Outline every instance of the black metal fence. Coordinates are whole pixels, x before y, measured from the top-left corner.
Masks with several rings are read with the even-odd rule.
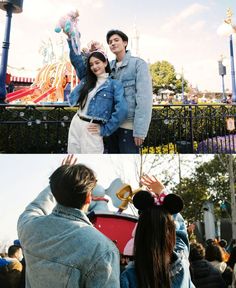
[[[223,105],[219,104],[217,105],[158,105],[153,107],[153,114],[148,136],[144,144],[146,145],[145,153],[227,153],[236,153],[236,132],[235,128],[236,124],[236,105]]]
[[[159,105],[153,106],[153,112],[152,119],[149,131],[143,147],[143,153],[236,153],[236,105],[229,105],[219,104],[217,105]],[[72,118],[75,113],[76,108],[60,105],[48,105],[44,106],[34,105],[14,105],[2,104],[0,107],[0,153],[66,153],[67,149],[67,143],[68,129]]]
[[[69,126],[72,118],[76,111],[67,106],[51,105],[44,106],[32,105],[4,105],[0,105],[0,152],[5,153],[66,153],[67,149],[67,139]]]

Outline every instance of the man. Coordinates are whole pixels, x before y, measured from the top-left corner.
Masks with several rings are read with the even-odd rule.
[[[16,245],[11,245],[8,249],[8,257],[6,257],[6,260],[10,262],[12,270],[17,270],[21,272],[23,268],[21,263],[20,261],[22,260],[23,256],[21,247],[20,247]]]
[[[49,288],[55,287],[59,288],[66,287],[70,288],[81,287],[107,287],[116,288],[120,287],[119,278],[120,274],[119,261],[119,253],[117,248],[113,242],[107,238],[97,230],[93,226],[85,214],[91,201],[91,192],[96,184],[96,179],[93,171],[84,165],[78,164],[69,165],[73,161],[72,157],[68,156],[61,167],[55,170],[50,177],[50,186],[40,193],[36,199],[28,205],[18,221],[18,234],[23,249],[26,262],[26,287],[40,288],[42,287]]]
[[[126,99],[128,103],[128,118],[113,135],[110,136],[108,140],[108,153],[139,153],[139,147],[143,144],[144,140],[147,135],[151,119],[153,98],[152,85],[149,69],[147,63],[143,60],[137,57],[133,57],[127,49],[128,41],[128,36],[120,30],[111,30],[107,33],[106,38],[107,42],[112,53],[116,56],[115,60],[111,61],[111,75],[113,78],[121,81],[124,87]]]

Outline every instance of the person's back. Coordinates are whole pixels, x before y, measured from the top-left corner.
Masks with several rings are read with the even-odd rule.
[[[10,262],[5,259],[0,259],[1,260],[0,267],[0,287],[3,288],[19,288],[21,277],[21,272],[17,266],[14,262]],[[2,265],[4,260],[6,260],[5,261],[4,265]]]
[[[226,285],[222,278],[221,274],[210,262],[205,259],[204,260],[205,254],[205,249],[201,243],[191,243],[190,248],[190,253],[189,257],[190,261],[190,266],[191,276],[192,280],[196,287],[197,288],[222,288],[226,287]]]
[[[25,211],[20,217],[18,223],[18,230],[19,238],[23,248],[26,262],[26,287],[38,288],[45,287],[70,288],[81,287],[119,287],[119,255],[118,250],[112,241],[107,238],[93,227],[83,210],[78,209],[59,204],[54,207],[55,201],[48,187],[30,204],[27,207]],[[68,195],[59,196],[54,193],[57,201],[72,201]],[[66,173],[75,173],[73,172],[61,172],[56,176],[53,174],[57,179],[60,175],[65,178]],[[53,173],[61,168],[66,170],[71,168],[62,166]],[[65,188],[68,184],[68,180],[62,185]],[[50,182],[52,191],[55,189]],[[52,182],[52,175],[50,181]],[[65,199],[61,200],[63,196]]]
[[[204,259],[203,259],[191,262],[191,275],[192,281],[196,287],[197,288],[222,288],[227,287],[219,271],[210,263],[206,260]]]
[[[142,181],[148,188],[151,192],[145,191],[141,191],[135,194],[133,198],[133,204],[138,209],[140,214],[134,240],[134,260],[121,275],[121,288],[135,288],[139,287],[146,288],[152,287],[179,288],[187,288],[194,287],[191,281],[189,268],[188,253],[188,239],[184,221],[180,214],[176,214],[183,208],[183,203],[180,197],[173,194],[167,195],[160,192],[162,186],[158,180],[153,181],[144,176],[143,179],[148,181]]]
[[[21,241],[26,248],[24,252],[27,265],[27,282],[30,287],[86,287],[86,283],[93,280],[101,271],[96,271],[96,264],[100,261],[111,261],[113,256],[115,258],[117,253],[115,245],[93,227],[91,225],[80,211],[73,211],[67,208],[58,205],[50,215],[44,217],[40,217],[33,222],[28,224],[24,229],[26,231],[21,236]],[[96,286],[100,288],[99,279]],[[72,223],[68,219],[73,219]],[[111,269],[112,267],[106,268]]]

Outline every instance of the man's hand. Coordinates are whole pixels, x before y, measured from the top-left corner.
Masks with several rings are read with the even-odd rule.
[[[135,137],[134,136],[134,141],[136,146],[141,146],[143,144],[144,140],[143,138]]]
[[[165,188],[163,184],[154,176],[150,177],[147,175],[145,175],[141,177],[141,183],[147,187],[148,191],[153,192],[159,196],[164,188]]]
[[[94,135],[99,135],[100,133],[100,125],[98,124],[91,123],[87,126],[89,127],[87,128],[90,133]]]
[[[61,165],[71,165],[69,166],[75,165],[75,164],[77,161],[77,157],[72,154],[71,155],[67,155],[63,160]]]

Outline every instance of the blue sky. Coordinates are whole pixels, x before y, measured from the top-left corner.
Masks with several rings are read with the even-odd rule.
[[[49,37],[57,44],[62,36],[53,32],[58,19],[72,9],[78,8],[80,12],[80,26],[82,47],[86,45],[92,38],[103,42],[106,49],[105,36],[107,31],[112,28],[118,28],[126,32],[131,40],[129,46],[135,55],[137,48],[132,42],[135,24],[139,34],[139,55],[151,63],[161,60],[166,60],[173,64],[179,74],[183,68],[184,76],[193,86],[197,86],[202,90],[208,90],[221,91],[221,79],[218,73],[218,62],[220,55],[224,55],[227,69],[227,74],[225,78],[226,88],[231,89],[231,84],[229,54],[229,42],[227,38],[220,36],[216,33],[217,29],[226,17],[226,8],[231,8],[236,14],[236,2],[228,0],[213,0],[199,1],[185,0],[177,1],[171,0],[167,1],[149,0],[144,1],[138,0],[121,0],[117,1],[105,0],[69,0],[65,1],[59,0],[24,0],[24,9],[22,14],[13,15],[12,22],[11,44],[8,64],[14,67],[13,73],[28,76],[35,74],[35,69],[42,67],[42,57],[39,53],[39,48]],[[0,10],[0,35],[3,35],[5,19],[5,13]],[[232,23],[236,23],[236,18],[234,14]],[[110,58],[114,57],[109,53]]]

